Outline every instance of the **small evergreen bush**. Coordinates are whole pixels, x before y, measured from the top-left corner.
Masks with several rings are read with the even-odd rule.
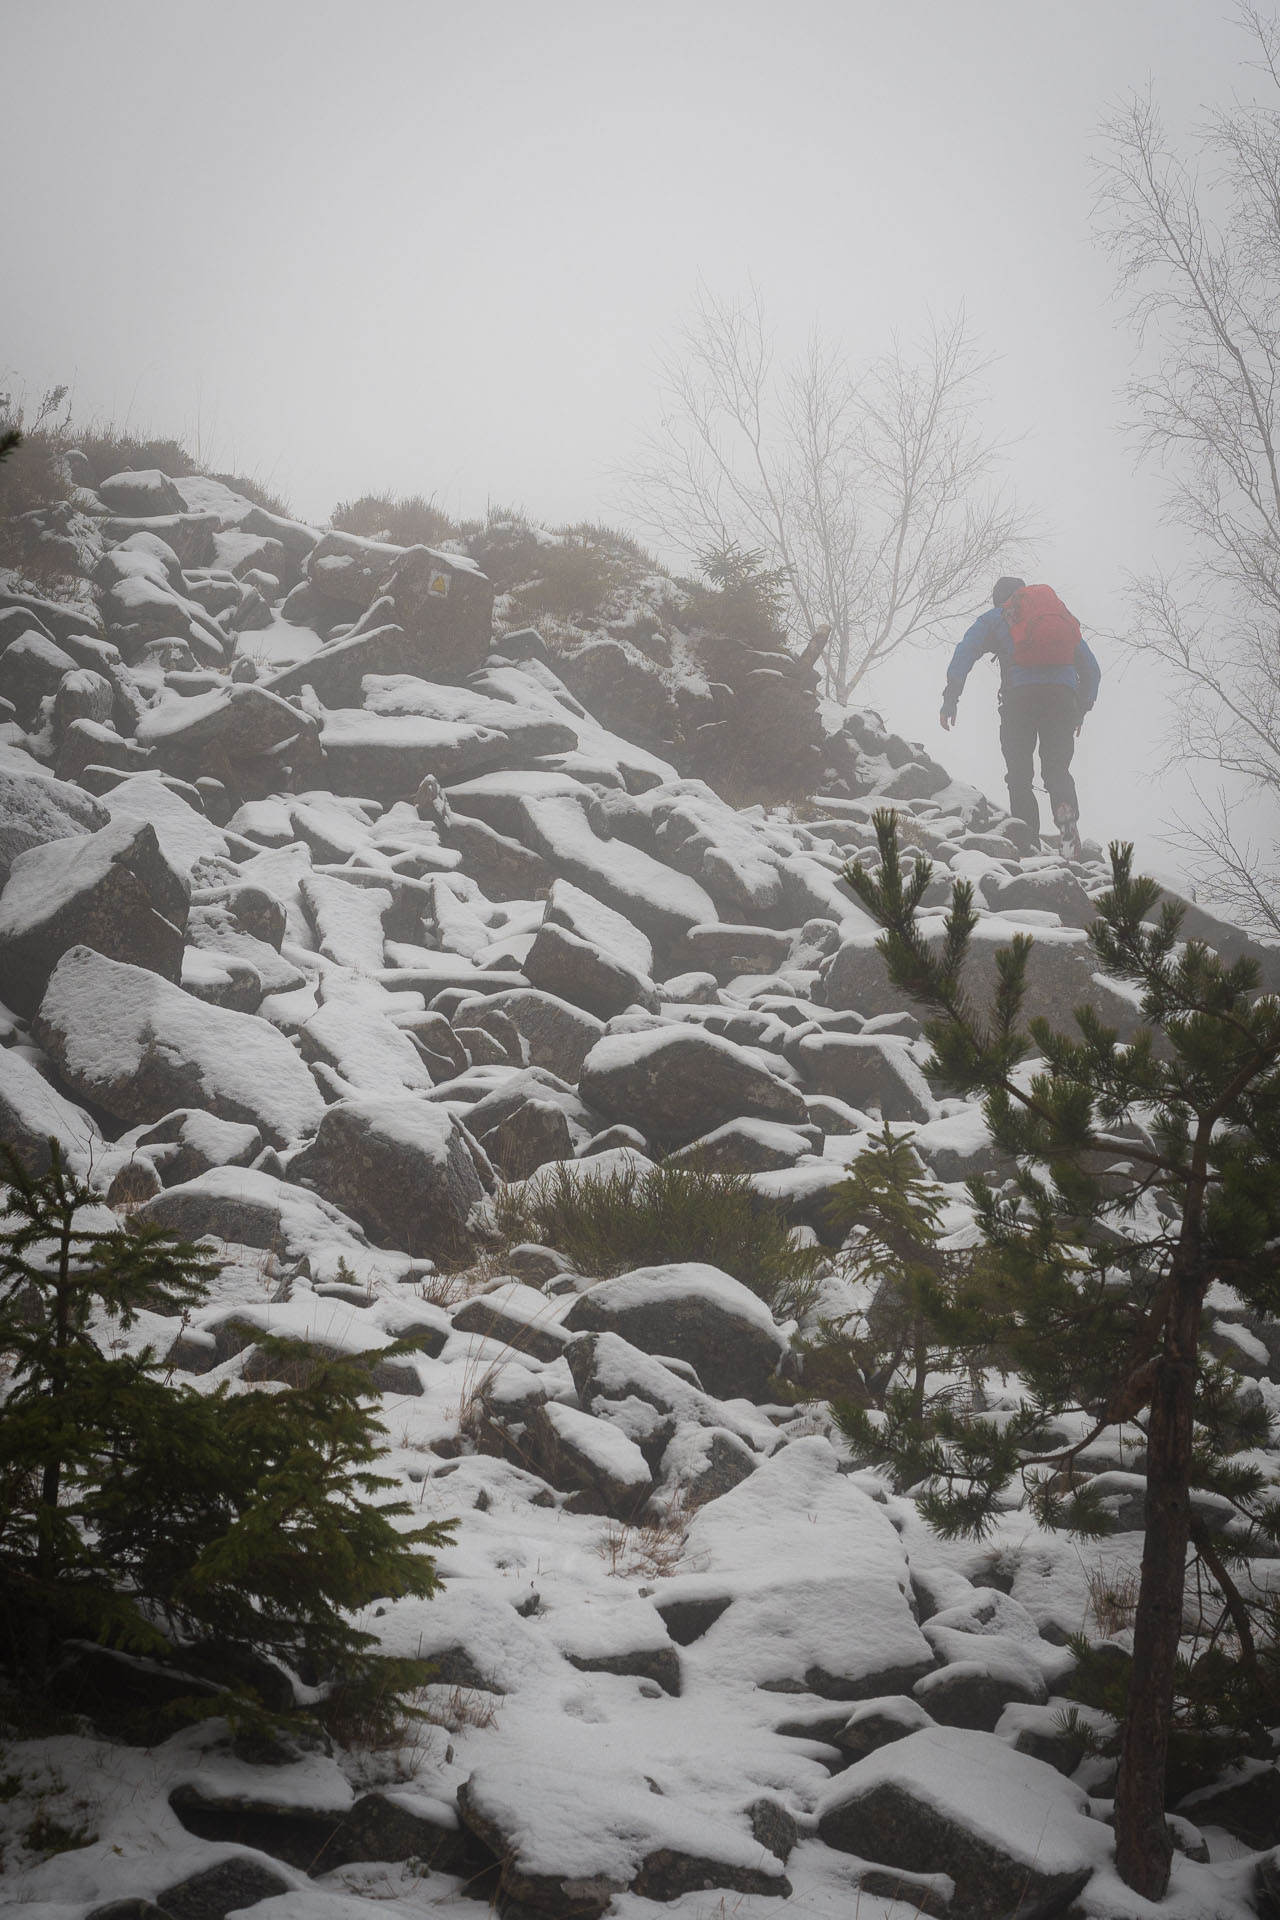
[[[120,1221],[66,1167],[54,1140],[48,1174],[33,1178],[8,1146],[0,1150],[7,1188],[0,1205],[0,1652],[25,1703],[41,1699],[63,1640],[83,1639],[206,1672],[249,1715],[262,1710],[249,1676],[265,1656],[342,1699],[363,1685],[383,1714],[430,1676],[424,1662],[384,1659],[351,1616],[380,1598],[432,1594],[439,1582],[428,1550],[449,1540],[449,1524],[409,1525],[414,1509],[386,1496],[394,1483],[376,1470],[384,1430],[374,1410],[368,1356],[339,1356],[261,1338],[272,1357],[299,1360],[284,1387],[224,1382],[210,1392],[171,1382],[164,1360],[122,1340],[142,1312],[176,1315],[199,1303],[216,1268],[207,1255],[136,1219]]]
[[[798,1317],[812,1301],[826,1256],[821,1248],[796,1246],[781,1210],[761,1203],[746,1175],[724,1173],[668,1160],[644,1169],[631,1166],[598,1173],[574,1173],[563,1165],[518,1187],[501,1189],[496,1208],[499,1228],[509,1244],[536,1238],[566,1254],[582,1271],[602,1278],[643,1266],[684,1261],[703,1262],[720,1268],[755,1292],[778,1318]]]
[[[743,549],[738,542],[730,540],[721,547],[699,554],[699,565],[705,582],[690,583],[682,623],[688,627],[710,629],[750,645],[783,649],[786,644],[787,569],[767,566],[763,552]]]
[[[858,860],[844,871],[849,887],[885,929],[878,944],[892,981],[929,1010],[924,1031],[935,1052],[926,1070],[962,1095],[980,1094],[992,1140],[1019,1163],[1012,1189],[998,1193],[977,1179],[968,1188],[984,1251],[976,1306],[985,1317],[986,1363],[1017,1379],[1018,1404],[992,1419],[946,1407],[919,1412],[889,1400],[882,1423],[853,1408],[844,1422],[860,1451],[922,1481],[920,1515],[945,1534],[983,1535],[1020,1480],[1038,1519],[1087,1537],[1113,1529],[1103,1495],[1079,1469],[1082,1447],[1108,1428],[1138,1420],[1145,1428],[1144,1546],[1129,1661],[1095,1703],[1122,1710],[1116,1794],[1117,1870],[1150,1901],[1164,1897],[1171,1856],[1165,1797],[1198,1748],[1219,1763],[1230,1751],[1223,1732],[1268,1753],[1280,1712],[1280,1610],[1251,1563],[1280,1549],[1280,1508],[1258,1456],[1271,1424],[1265,1401],[1207,1353],[1201,1339],[1210,1288],[1228,1284],[1255,1315],[1274,1316],[1280,1304],[1280,996],[1261,992],[1258,962],[1225,959],[1181,932],[1182,907],[1133,870],[1132,846],[1111,844],[1111,880],[1087,933],[1092,955],[1107,975],[1138,988],[1142,1021],[1127,1043],[1087,1005],[1074,1009],[1074,1034],[1024,1015],[1033,938],[1020,932],[996,953],[997,982],[985,1006],[974,998],[966,970],[977,920],[972,882],[956,881],[939,940],[918,916],[934,870],[923,857],[906,869],[894,812],[874,815],[880,861],[876,874]],[[1192,1491],[1217,1496],[1232,1517],[1218,1532]],[[1200,1625],[1186,1635],[1189,1553]],[[1061,1444],[1061,1416],[1083,1424],[1081,1436]],[[1087,1692],[1090,1664],[1083,1660],[1074,1685]]]

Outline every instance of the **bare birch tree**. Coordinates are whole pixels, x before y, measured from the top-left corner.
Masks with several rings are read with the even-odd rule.
[[[770,566],[784,569],[794,622],[813,656],[826,628],[826,688],[841,702],[876,667],[908,642],[926,640],[988,590],[1023,531],[1017,509],[992,482],[1000,451],[973,423],[983,364],[961,316],[931,329],[914,357],[898,345],[857,374],[839,349],[815,332],[794,363],[777,364],[762,301],[755,292],[724,301],[704,293],[678,347],[663,363],[661,421],[628,475],[628,504],[653,532],[691,557],[734,544],[762,553]]]
[[[1103,230],[1144,341],[1143,370],[1128,389],[1140,446],[1169,473],[1168,520],[1188,536],[1186,562],[1175,572],[1152,572],[1133,581],[1133,646],[1166,668],[1172,693],[1168,763],[1209,770],[1198,817],[1181,820],[1179,837],[1214,897],[1242,919],[1280,931],[1280,869],[1271,832],[1260,847],[1241,823],[1244,796],[1262,797],[1264,815],[1280,805],[1280,477],[1276,441],[1280,380],[1280,22],[1242,5],[1238,19],[1252,41],[1262,97],[1213,116],[1191,160],[1171,145],[1151,97],[1135,97],[1108,123],[1100,208]]]

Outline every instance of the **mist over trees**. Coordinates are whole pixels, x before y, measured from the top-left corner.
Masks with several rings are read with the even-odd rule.
[[[1259,848],[1236,823],[1240,792],[1263,796],[1271,821],[1280,791],[1280,464],[1276,444],[1280,369],[1280,23],[1245,5],[1238,17],[1251,45],[1250,70],[1261,77],[1260,99],[1216,112],[1188,147],[1171,138],[1151,94],[1135,95],[1110,119],[1101,174],[1100,225],[1142,337],[1141,367],[1127,391],[1140,450],[1168,475],[1167,516],[1186,537],[1180,568],[1146,570],[1132,581],[1133,646],[1165,668],[1172,689],[1168,765],[1199,767],[1208,778],[1197,816],[1181,823],[1181,845],[1213,895],[1233,914],[1280,931],[1280,869],[1272,843]]]
[[[827,693],[844,703],[867,675],[905,645],[932,638],[988,588],[1023,536],[1024,522],[1012,498],[996,483],[1001,451],[976,423],[985,361],[961,314],[930,327],[916,349],[897,341],[866,367],[853,367],[842,348],[813,330],[802,352],[790,359],[777,356],[762,295],[754,289],[744,296],[720,299],[704,291],[679,342],[661,364],[661,419],[627,475],[627,504],[651,533],[693,558],[741,547],[757,552],[785,583],[788,611],[811,657],[823,650]]]

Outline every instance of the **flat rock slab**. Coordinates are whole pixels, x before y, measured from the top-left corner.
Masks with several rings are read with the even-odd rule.
[[[219,753],[245,757],[266,752],[315,728],[310,717],[283,699],[253,683],[229,683],[223,687],[189,697],[168,697],[145,713],[137,726],[139,743],[154,750],[162,765],[185,768],[200,764]]]
[[[786,1350],[786,1341],[763,1302],[741,1283],[714,1267],[693,1262],[643,1268],[606,1280],[575,1299],[563,1321],[566,1331],[612,1333],[649,1354],[668,1354],[691,1363],[709,1392],[720,1398],[759,1397]]]
[[[33,1028],[70,1090],[127,1125],[156,1121],[179,1107],[200,1107],[223,1119],[255,1125],[270,1144],[281,1148],[315,1132],[326,1110],[313,1078],[286,1038],[264,1020],[201,1002],[153,973],[111,959],[82,945],[65,952],[52,974]]]
[[[984,1920],[1063,1890],[1109,1858],[1114,1838],[1107,1827],[1088,1816],[1086,1795],[1051,1767],[1014,1752],[993,1735],[940,1727],[921,1730],[879,1749],[837,1777],[818,1800],[818,1832],[826,1844],[862,1858],[919,1873],[945,1872],[956,1882],[952,1912],[958,1920]]]
[[[489,727],[409,715],[378,715],[350,708],[327,713],[320,734],[328,778],[335,792],[368,795],[386,803],[413,796],[428,775],[447,785],[473,776],[502,761],[508,743],[505,735]]]
[[[787,1082],[765,1070],[741,1048],[717,1036],[675,1023],[636,1032],[606,1035],[583,1060],[579,1084],[583,1099],[610,1121],[633,1126],[648,1139],[669,1147],[681,1146],[733,1120],[745,1117],[804,1125],[808,1118],[802,1095]]]

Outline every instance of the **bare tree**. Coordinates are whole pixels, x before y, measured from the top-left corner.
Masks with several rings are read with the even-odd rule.
[[[1143,337],[1144,369],[1128,388],[1141,452],[1159,460],[1169,476],[1168,519],[1188,536],[1187,560],[1176,572],[1152,572],[1133,581],[1133,646],[1166,668],[1172,692],[1168,763],[1225,773],[1175,837],[1198,867],[1211,893],[1237,915],[1280,931],[1280,865],[1240,825],[1244,796],[1261,796],[1266,811],[1280,804],[1280,468],[1276,439],[1280,383],[1280,22],[1242,5],[1238,19],[1252,41],[1263,98],[1214,115],[1200,137],[1198,154],[1189,160],[1169,142],[1151,97],[1134,97],[1108,123],[1100,205],[1103,232]]]
[[[843,702],[866,675],[906,643],[926,640],[987,587],[1023,530],[1016,507],[990,483],[1000,452],[973,424],[983,365],[961,316],[931,330],[914,358],[897,345],[855,377],[843,353],[815,332],[794,363],[777,366],[762,300],[754,289],[747,297],[721,301],[704,293],[677,349],[663,362],[661,422],[627,476],[629,505],[653,532],[690,557],[736,544],[759,552],[785,573],[793,614],[812,658],[824,644],[828,691]]]

